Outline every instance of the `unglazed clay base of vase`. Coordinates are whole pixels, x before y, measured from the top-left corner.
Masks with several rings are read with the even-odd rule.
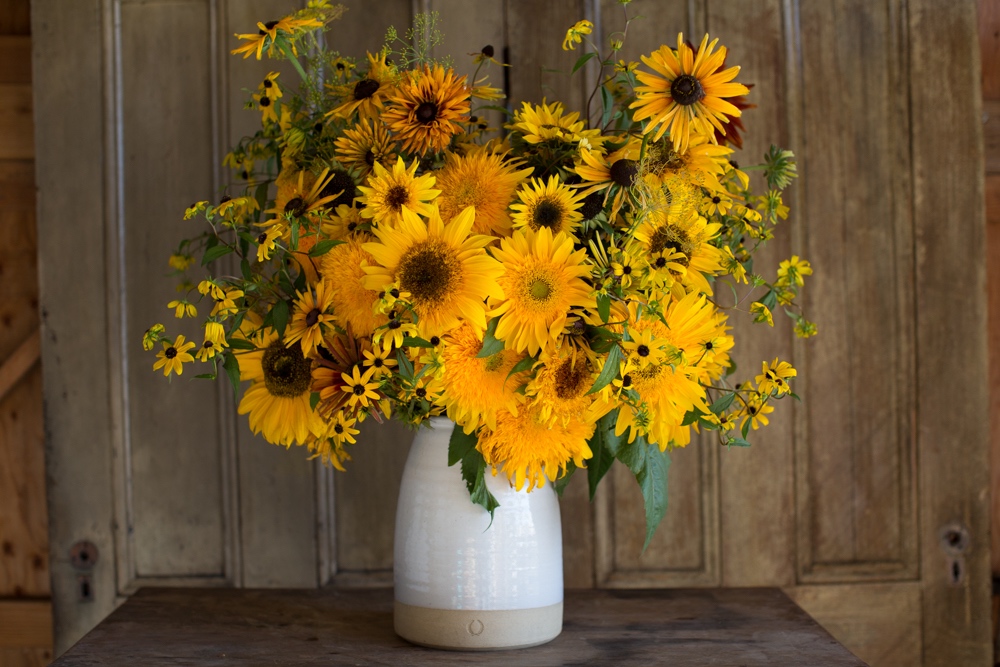
[[[481,651],[526,648],[547,643],[559,635],[562,629],[563,603],[531,609],[479,611],[471,610],[448,610],[411,606],[396,600],[394,614],[395,633],[412,643],[432,648],[456,650],[477,650]]]

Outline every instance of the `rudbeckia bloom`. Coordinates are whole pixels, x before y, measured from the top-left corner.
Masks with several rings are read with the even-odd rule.
[[[708,42],[709,36],[705,35],[696,53],[684,40],[682,34],[678,34],[678,45],[676,50],[663,45],[651,54],[640,59],[655,72],[636,71],[636,78],[645,85],[636,87],[636,101],[629,106],[636,110],[633,117],[636,122],[651,118],[643,133],[656,132],[653,140],[659,140],[668,129],[675,150],[680,153],[686,152],[692,130],[714,136],[715,129],[724,132],[723,125],[732,117],[740,117],[741,110],[723,98],[748,94],[748,87],[732,81],[741,70],[738,66],[719,71],[724,64],[727,52],[725,46],[713,53],[718,39]]]
[[[400,83],[382,117],[383,121],[400,140],[405,151],[419,155],[429,151],[443,151],[448,145],[452,136],[462,132],[460,121],[470,113],[469,92],[465,85],[465,76],[455,78],[453,70],[437,65],[432,68],[426,66]]]

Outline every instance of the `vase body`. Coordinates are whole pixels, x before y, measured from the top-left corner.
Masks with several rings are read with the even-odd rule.
[[[459,465],[447,466],[449,440],[455,424],[446,418],[433,418],[430,428],[421,428],[414,440],[403,472],[397,511],[394,548],[395,624],[396,633],[411,642],[429,647],[465,650],[491,650],[535,646],[554,639],[562,629],[563,580],[561,523],[557,499],[550,484],[529,493],[512,489],[505,476],[486,474],[487,487],[500,504],[491,523],[489,512],[471,502]]]

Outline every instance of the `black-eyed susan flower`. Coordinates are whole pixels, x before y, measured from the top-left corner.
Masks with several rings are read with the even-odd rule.
[[[635,121],[650,119],[644,130],[644,134],[655,131],[654,140],[659,140],[668,130],[675,149],[679,154],[687,151],[692,130],[710,135],[717,129],[721,130],[730,117],[739,117],[742,111],[723,99],[748,94],[747,86],[732,82],[740,70],[738,66],[719,71],[724,64],[727,51],[724,46],[713,53],[718,39],[708,42],[709,36],[705,35],[696,53],[684,40],[682,34],[678,34],[677,49],[672,49],[665,44],[648,56],[642,56],[641,60],[655,72],[638,71],[635,75],[643,85],[636,88],[636,100],[629,107],[636,110],[633,117]]]
[[[319,282],[314,287],[303,292],[297,292],[297,298],[294,304],[290,321],[284,337],[287,346],[292,346],[298,342],[304,355],[309,356],[314,353],[323,340],[325,331],[333,326],[334,316],[330,311],[333,304],[333,295],[328,291],[326,282]]]
[[[380,290],[398,281],[399,288],[410,295],[409,300],[418,319],[418,328],[423,336],[440,335],[457,327],[464,319],[480,331],[486,328],[485,301],[487,297],[500,298],[504,295],[496,283],[504,269],[484,250],[494,237],[471,234],[475,213],[473,208],[468,208],[445,224],[435,208],[426,223],[408,210],[404,210],[402,220],[394,227],[374,230],[379,242],[366,243],[363,248],[375,258],[376,264],[364,268],[368,275],[364,284],[371,289]]]
[[[358,367],[354,367],[351,374],[343,373],[342,377],[343,385],[340,390],[348,395],[347,406],[353,408],[367,408],[380,399],[380,394],[378,393],[379,383],[372,381],[373,372],[369,370],[362,373]]]
[[[360,200],[363,205],[362,215],[380,225],[394,225],[401,219],[403,210],[425,216],[429,215],[432,209],[430,203],[440,194],[440,190],[433,189],[437,178],[431,173],[424,174],[419,177],[415,175],[419,162],[415,160],[408,168],[400,156],[390,172],[377,162],[374,165],[373,172],[368,179],[368,186],[358,186],[362,194]]]
[[[392,348],[382,345],[377,345],[369,349],[363,350],[363,354],[365,358],[363,365],[367,368],[371,370],[373,379],[378,379],[392,375],[393,369],[397,365],[397,361],[392,355]]]
[[[176,339],[172,342],[166,340],[162,341],[163,349],[157,353],[157,360],[153,366],[153,371],[163,369],[164,376],[170,376],[172,372],[179,376],[183,373],[183,363],[193,362],[194,358],[188,351],[195,347],[195,342],[185,341],[184,335],[178,335]]]
[[[518,162],[507,159],[503,154],[491,153],[484,150],[479,150],[463,156],[450,154],[444,166],[437,174],[436,186],[442,191],[437,201],[443,221],[449,221],[468,207],[474,207],[475,217],[473,232],[480,234],[503,235],[510,234],[511,224],[508,207],[518,187],[531,173],[531,168],[518,169]]]
[[[608,199],[612,199],[610,218],[614,218],[620,209],[630,188],[634,185],[639,174],[638,160],[640,156],[641,143],[633,139],[626,139],[624,146],[606,155],[599,150],[582,148],[580,152],[581,164],[576,165],[575,172],[584,181],[576,187],[581,189],[581,198],[596,193],[604,193],[602,209]]]
[[[519,352],[526,350],[533,356],[541,350],[550,350],[564,326],[571,308],[575,306],[597,310],[590,286],[582,278],[590,273],[590,268],[585,259],[586,250],[574,251],[573,237],[561,232],[555,235],[547,228],[541,228],[538,232],[515,230],[512,237],[502,239],[500,248],[493,251],[494,256],[503,264],[503,274],[499,280],[502,297],[491,297],[489,316],[500,318],[494,335],[512,349]]]
[[[437,65],[422,68],[400,82],[382,116],[382,120],[401,142],[405,151],[416,154],[423,154],[429,151],[442,151],[447,147],[452,137],[462,131],[461,121],[469,115],[469,92],[465,85],[465,77],[456,77],[453,70]]]
[[[768,404],[759,392],[752,392],[748,397],[742,410],[739,414],[740,418],[740,428],[742,429],[745,423],[749,420],[753,430],[757,430],[762,426],[770,424],[767,415],[774,411],[774,407]]]
[[[563,183],[558,176],[553,175],[547,180],[533,178],[518,191],[518,201],[511,205],[513,223],[516,228],[530,228],[533,232],[546,227],[554,234],[561,232],[573,234],[583,218],[580,210],[585,195],[578,190],[570,187]]]
[[[376,330],[373,337],[373,343],[386,345],[398,348],[403,347],[406,338],[417,336],[418,332],[417,326],[403,318],[406,317],[397,311],[393,311],[388,314],[388,322]]]
[[[803,276],[813,275],[812,267],[808,261],[800,259],[798,255],[793,255],[790,259],[781,261],[777,272],[778,278],[778,283],[784,285],[795,285],[801,287],[804,283]]]
[[[175,317],[179,319],[186,317],[197,317],[197,308],[186,300],[172,300],[167,305],[168,308],[174,310]]]
[[[386,53],[367,54],[369,66],[365,76],[356,82],[332,86],[333,93],[344,101],[327,113],[327,117],[332,117],[349,119],[356,111],[361,118],[369,118],[379,122],[379,117],[383,110],[385,100],[394,91],[398,76],[395,68],[386,62]]]
[[[212,297],[215,302],[213,309],[210,314],[213,317],[220,317],[225,318],[238,312],[239,308],[236,304],[236,300],[244,297],[244,291],[234,288],[223,290],[212,290]]]
[[[770,364],[763,360],[761,374],[754,377],[759,393],[763,395],[773,394],[779,396],[788,393],[790,389],[787,379],[797,376],[797,370],[788,362],[775,358]]]
[[[593,29],[593,23],[588,20],[581,20],[576,23],[567,30],[562,46],[562,50],[575,50],[577,44],[582,42],[583,36],[591,34]]]
[[[241,54],[245,60],[256,53],[256,59],[260,60],[265,49],[267,49],[269,57],[280,36],[290,36],[322,26],[322,22],[312,18],[296,18],[292,16],[288,16],[276,21],[258,22],[258,33],[236,34],[237,38],[245,41],[237,48],[230,52],[235,55]]]

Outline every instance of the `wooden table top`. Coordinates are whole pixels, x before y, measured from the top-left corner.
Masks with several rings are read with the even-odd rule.
[[[412,646],[393,633],[391,590],[268,590],[204,589],[141,589],[52,665],[56,667],[91,665],[390,665],[397,667],[432,665],[535,666],[585,665],[669,665],[676,667],[723,665],[729,667],[779,665],[821,667],[865,667],[865,663],[850,653],[779,589],[567,590],[563,633],[549,644],[529,649],[476,653],[439,651]]]

